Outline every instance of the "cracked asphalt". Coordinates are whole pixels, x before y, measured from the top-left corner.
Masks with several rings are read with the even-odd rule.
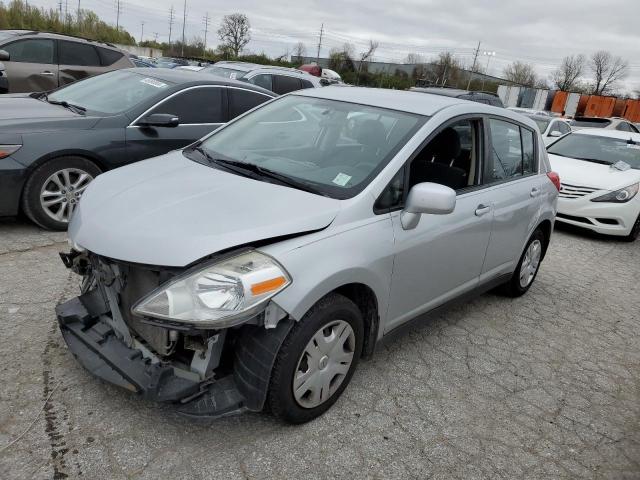
[[[214,421],[196,422],[178,416],[168,407],[149,403],[91,377],[72,359],[56,327],[53,310],[56,303],[75,294],[79,280],[65,270],[56,252],[67,248],[65,234],[44,232],[20,220],[0,220],[0,450],[20,435],[43,408],[42,414],[24,436],[0,453],[0,479],[152,479],[370,478],[387,479],[640,479],[640,242],[630,244],[566,230],[557,231],[536,282],[526,296],[515,300],[488,294],[413,328],[378,350],[373,359],[361,363],[346,393],[326,415],[303,426],[286,426],[265,414],[247,414]]]

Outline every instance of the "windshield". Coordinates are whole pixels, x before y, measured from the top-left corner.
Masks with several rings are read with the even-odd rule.
[[[629,143],[629,139],[623,139],[581,134],[569,134],[556,142],[548,148],[548,153],[598,163],[614,164],[620,161],[625,162],[635,169],[640,169],[640,143]]]
[[[530,115],[528,115],[537,125],[541,133],[545,132],[550,122],[550,120],[544,119],[536,116]]]
[[[308,186],[310,191],[335,198],[343,199],[352,197],[366,187],[370,182],[426,120],[424,116],[344,102],[293,95],[289,95],[266,105],[230,124],[206,139],[199,146],[208,157],[196,156],[191,158],[206,164],[218,159],[228,162],[249,164],[253,171],[264,170]]]
[[[49,95],[48,101],[65,102],[82,107],[93,113],[104,114],[114,114],[126,111],[143,101],[159,93],[164,89],[169,88],[172,83],[146,76],[142,74],[127,70],[118,70],[93,77],[69,85]]]
[[[246,72],[242,70],[213,66],[214,67],[209,67],[202,71],[215,75],[231,79],[238,79],[243,76]]]

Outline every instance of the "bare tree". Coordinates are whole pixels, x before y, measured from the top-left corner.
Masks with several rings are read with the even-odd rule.
[[[511,82],[521,85],[532,87],[536,85],[537,81],[537,76],[534,67],[530,64],[518,61],[516,61],[505,68],[504,73],[505,78]]]
[[[433,73],[434,77],[433,82],[437,86],[439,82],[441,86],[457,84],[460,79],[461,65],[458,59],[455,58],[454,54],[448,51],[438,53],[438,58],[433,64]]]
[[[597,95],[602,95],[608,93],[615,88],[616,83],[626,77],[628,69],[628,63],[620,57],[614,57],[610,52],[602,50],[593,54],[590,59],[590,67],[594,76],[594,81],[592,90],[592,94]]]
[[[329,55],[329,68],[336,71],[341,72],[348,71],[355,72],[354,53],[355,50],[353,45],[349,43],[344,43],[341,49],[337,48],[332,48]]]
[[[578,86],[578,80],[582,75],[584,71],[586,60],[584,55],[581,54],[576,56],[572,55],[564,57],[559,67],[551,73],[551,79],[553,86],[558,89],[564,91],[572,91]]]
[[[306,48],[303,42],[297,42],[293,47],[293,51],[292,56],[297,57],[301,59],[306,56]]]
[[[359,77],[365,63],[371,61],[372,58],[379,45],[377,41],[370,40],[368,48],[360,54],[358,69],[356,79],[356,85],[360,84],[359,83]]]
[[[423,58],[420,54],[414,53],[409,53],[405,58],[403,63],[413,65],[411,64],[417,65],[425,63]]]
[[[218,30],[218,36],[225,46],[233,53],[236,58],[239,54],[249,42],[251,38],[250,29],[250,23],[248,18],[245,14],[235,13],[229,15],[225,15]]]

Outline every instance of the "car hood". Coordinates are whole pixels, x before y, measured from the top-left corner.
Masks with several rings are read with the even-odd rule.
[[[2,96],[0,98],[0,133],[31,133],[39,131],[52,130],[67,128],[91,128],[99,119],[95,117],[79,115],[61,106],[50,104],[33,98],[29,96]]]
[[[168,154],[120,168],[97,177],[86,190],[69,226],[69,236],[74,244],[100,255],[119,260],[152,265],[183,267],[214,253],[253,242],[323,229],[331,223],[340,209],[340,201],[283,186],[251,179],[206,166],[185,158],[180,150]]]
[[[576,186],[582,186],[596,188],[604,190],[616,190],[640,181],[640,170],[630,169],[625,171],[621,171],[610,166],[606,165],[549,154],[549,159],[553,170],[559,174],[561,182]]]

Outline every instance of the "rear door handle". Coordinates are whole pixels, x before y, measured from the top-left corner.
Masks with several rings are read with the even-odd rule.
[[[479,204],[475,211],[475,215],[479,217],[484,215],[490,211],[491,210],[491,206],[490,206],[482,204]]]
[[[532,197],[537,197],[540,193],[540,189],[537,187],[533,187],[530,193],[531,198]]]
[[[54,74],[53,72],[47,71],[43,71],[45,72],[41,72],[40,75],[47,76],[53,76]]]

